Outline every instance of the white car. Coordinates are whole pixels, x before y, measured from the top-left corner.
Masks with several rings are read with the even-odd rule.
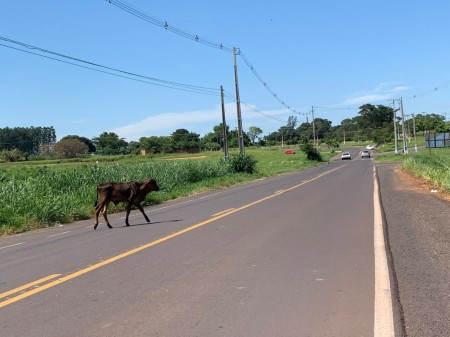
[[[343,152],[341,156],[341,160],[351,160],[351,154],[348,152]]]
[[[361,153],[361,158],[368,158],[372,157],[370,155],[370,151],[368,150],[362,150]]]
[[[366,148],[368,150],[374,150],[375,148],[375,146],[371,145],[367,145]]]

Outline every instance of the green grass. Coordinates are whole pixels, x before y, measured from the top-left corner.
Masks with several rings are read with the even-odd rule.
[[[432,149],[431,154],[428,150],[424,150],[412,155],[405,156],[402,166],[404,170],[411,173],[415,176],[420,178],[427,183],[443,190],[446,194],[450,194],[450,148],[446,148],[444,149]]]
[[[155,178],[161,190],[148,196],[145,204],[154,204],[169,200],[212,189],[216,189],[269,176],[300,170],[319,165],[321,163],[307,161],[302,151],[292,156],[284,154],[282,149],[256,149],[250,148],[245,151],[257,160],[257,174],[233,174],[227,169],[221,152],[205,152],[194,154],[159,155],[150,157],[142,156],[128,156],[89,158],[89,161],[64,161],[26,162],[10,164],[0,164],[0,234],[16,233],[57,224],[92,218],[96,196],[96,186],[102,182],[141,180],[150,177]],[[110,211],[123,211],[123,205],[111,206]],[[326,162],[333,155],[329,153],[321,153]],[[237,151],[231,151],[230,155],[237,154]],[[192,160],[185,160],[188,156]]]
[[[429,184],[435,187],[442,189],[445,194],[450,194],[450,148],[439,148],[435,149],[424,149],[420,150],[416,153],[413,148],[406,156],[402,153],[396,154],[382,154],[375,157],[376,162],[398,162],[402,164],[402,169]]]

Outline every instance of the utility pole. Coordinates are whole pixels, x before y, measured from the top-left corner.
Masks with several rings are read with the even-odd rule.
[[[224,92],[222,84],[220,87],[221,93],[221,98],[222,114],[222,118],[223,131],[222,133],[223,141],[224,157],[226,161],[228,158],[228,153],[227,134],[227,128],[225,116],[225,111],[224,96]]]
[[[413,126],[414,142],[415,152],[419,151],[418,150],[417,147],[416,132],[415,116],[416,115],[412,114],[413,120]]]
[[[238,135],[239,151],[240,155],[244,155],[244,145],[243,138],[242,121],[241,112],[240,97],[239,93],[238,76],[236,57],[236,48],[233,48],[234,69],[235,79],[236,97],[237,111],[238,131]]]
[[[343,125],[342,123],[343,133],[343,142],[345,146],[346,143],[345,128],[345,122]]]
[[[395,99],[392,100],[393,108],[393,113],[394,131],[394,135],[395,151],[396,156],[398,153],[397,133],[396,113],[395,104]]]
[[[406,144],[406,140],[405,125],[405,121],[403,107],[402,97],[400,97],[400,108],[402,121],[402,125],[403,143],[403,150],[404,154],[408,154],[408,148]]]
[[[312,115],[312,119],[313,135],[313,144],[315,148],[316,146],[316,140],[315,123],[314,112],[314,108],[312,105],[311,111]]]

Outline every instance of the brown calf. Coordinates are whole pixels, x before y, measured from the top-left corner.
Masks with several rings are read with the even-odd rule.
[[[97,190],[97,202],[95,210],[96,222],[94,227],[94,231],[97,227],[99,214],[101,211],[108,227],[112,228],[107,218],[107,207],[110,202],[117,204],[123,201],[126,205],[126,218],[125,220],[126,226],[129,226],[128,218],[132,205],[136,206],[144,216],[146,221],[150,222],[141,205],[141,203],[150,191],[158,191],[159,189],[155,180],[150,178],[137,183],[136,181],[123,183],[107,183],[98,185]]]

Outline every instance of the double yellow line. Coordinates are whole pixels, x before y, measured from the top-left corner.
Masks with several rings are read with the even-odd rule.
[[[171,239],[211,223],[225,217],[258,204],[281,195],[320,178],[333,172],[344,166],[340,166],[323,173],[313,178],[300,183],[287,189],[277,191],[273,194],[237,208],[233,208],[217,213],[211,218],[199,223],[159,239],[123,253],[103,261],[57,279],[47,283],[46,282],[62,275],[60,274],[53,274],[11,290],[0,294],[0,299],[4,298],[23,291],[25,292],[0,302],[0,308],[1,308],[63,283],[117,261]]]

